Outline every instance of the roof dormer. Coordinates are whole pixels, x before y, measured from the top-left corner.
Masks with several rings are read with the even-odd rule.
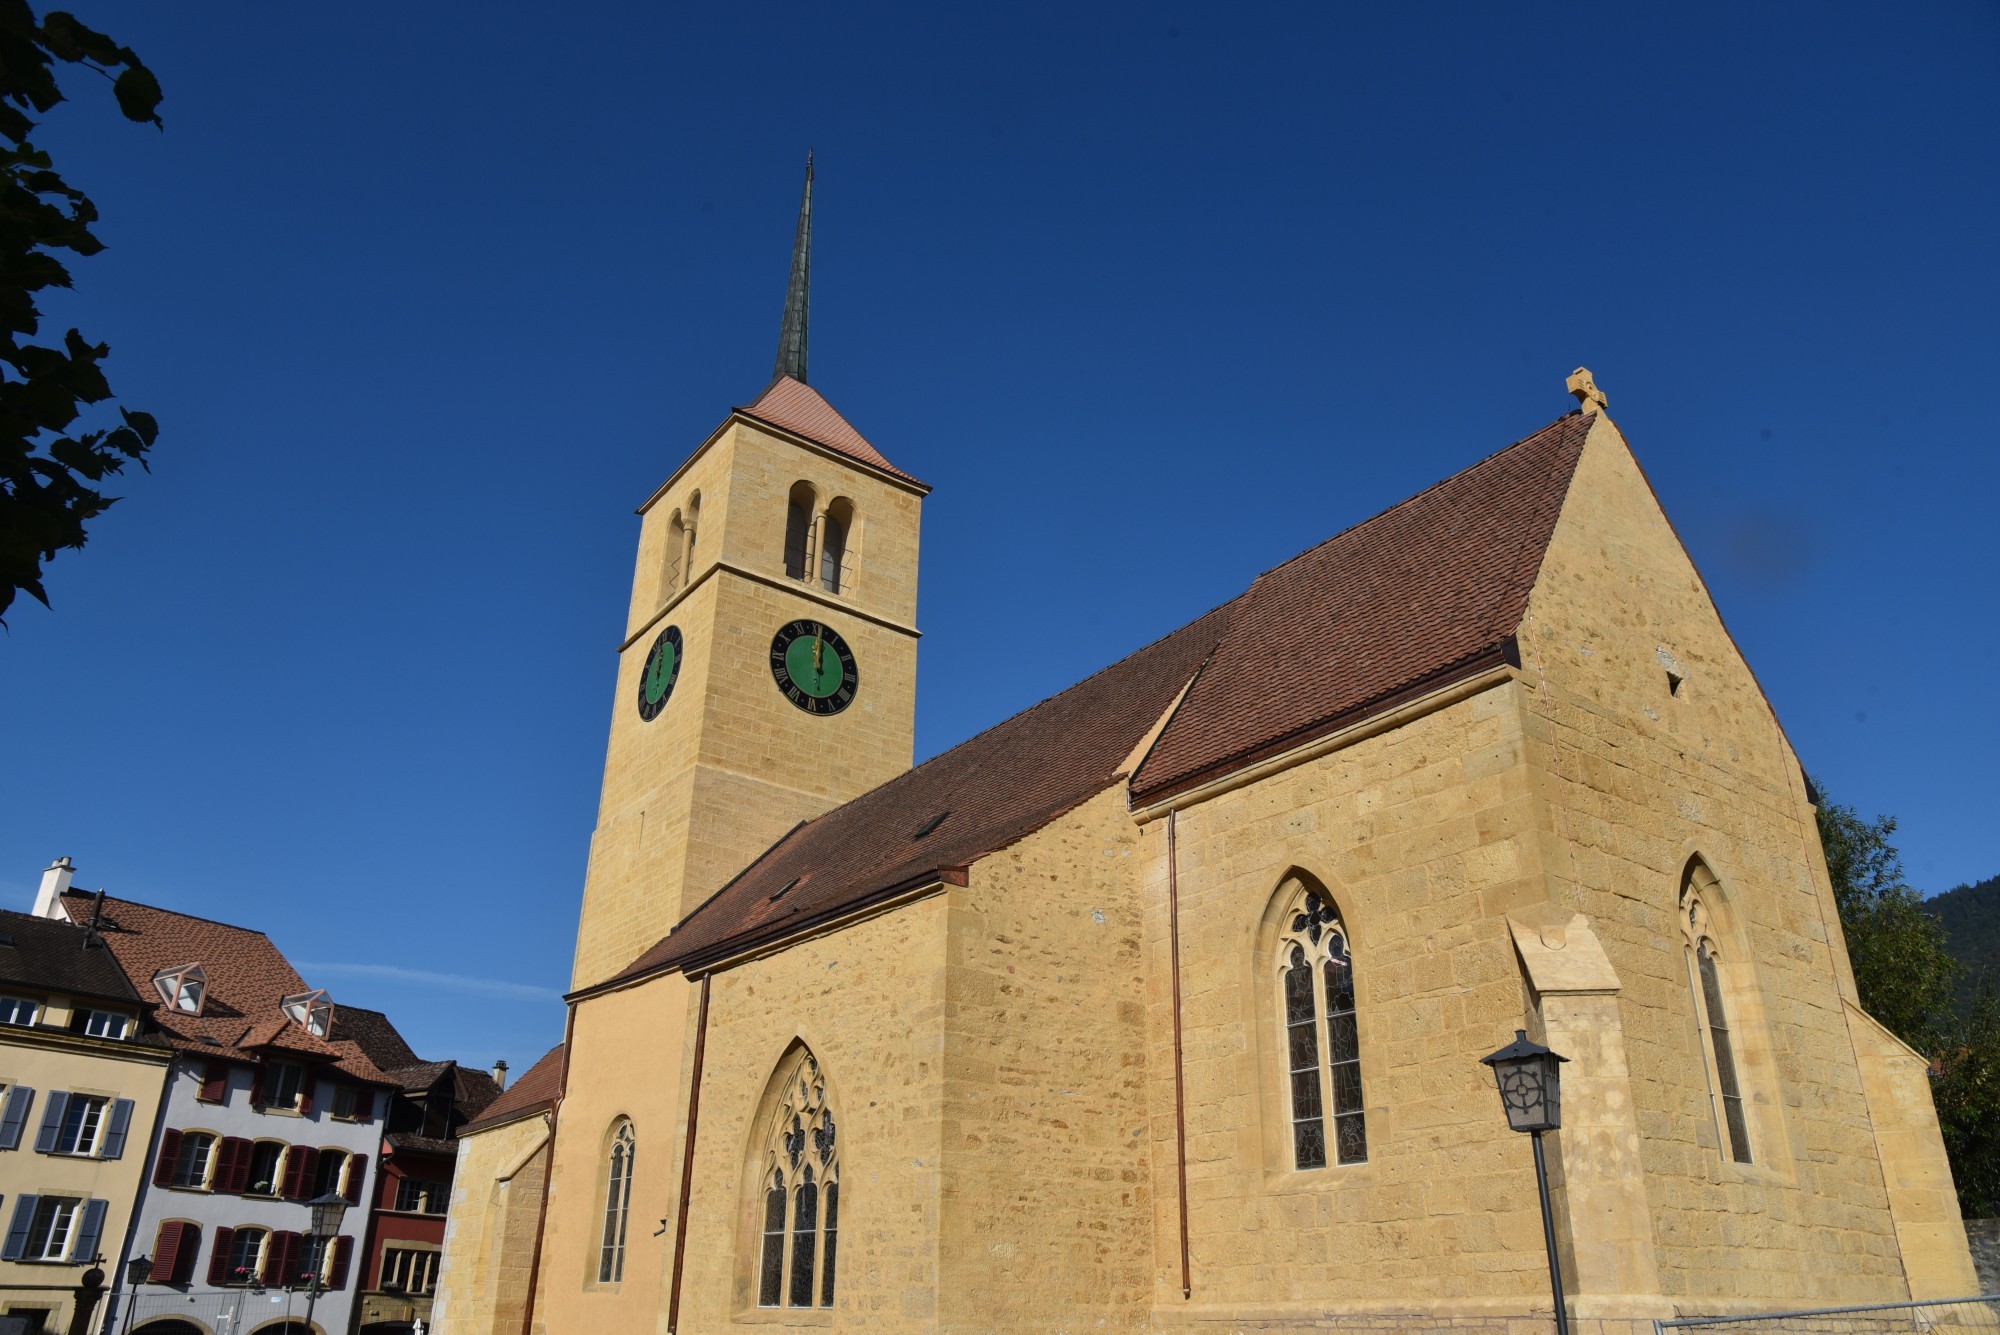
[[[329,994],[323,989],[314,989],[307,992],[288,996],[282,999],[281,1006],[286,1016],[316,1037],[326,1038],[330,1035],[334,1008]]]
[[[153,983],[163,1002],[170,1009],[182,1013],[200,1015],[206,1002],[206,984],[205,971],[198,962],[169,969],[162,969],[153,976]]]

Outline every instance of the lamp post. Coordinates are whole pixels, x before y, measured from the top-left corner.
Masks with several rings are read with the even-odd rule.
[[[1531,1133],[1557,1334],[1569,1335],[1558,1258],[1542,1138],[1544,1132],[1560,1128],[1560,1064],[1569,1060],[1528,1039],[1524,1030],[1517,1030],[1515,1041],[1479,1060],[1492,1067],[1509,1127],[1516,1132]]]
[[[307,1202],[311,1215],[311,1235],[316,1244],[311,1255],[312,1269],[309,1276],[308,1299],[305,1320],[309,1335],[312,1329],[314,1309],[321,1286],[321,1273],[332,1241],[338,1234],[348,1201],[336,1192],[331,1191]]]
[[[149,1277],[152,1264],[151,1258],[141,1256],[128,1259],[123,1268],[124,1276],[127,1284],[126,1307],[124,1326],[129,1335],[133,1323],[138,1285]]]

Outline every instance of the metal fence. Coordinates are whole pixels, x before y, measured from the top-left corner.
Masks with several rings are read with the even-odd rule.
[[[1971,1298],[1846,1307],[1722,1317],[1687,1318],[1655,1321],[1656,1335],[1675,1329],[1700,1328],[1711,1333],[1741,1332],[1745,1335],[1870,1335],[1893,1332],[1920,1335],[2000,1335],[2000,1293]]]

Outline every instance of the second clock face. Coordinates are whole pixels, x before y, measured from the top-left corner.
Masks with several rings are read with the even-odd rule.
[[[676,683],[682,659],[682,635],[676,626],[668,626],[657,638],[645,661],[637,695],[637,708],[642,720],[651,721],[664,709]]]
[[[795,706],[812,714],[825,715],[838,713],[851,704],[858,687],[858,671],[853,653],[839,634],[816,620],[795,620],[784,625],[773,637],[770,655],[771,670],[778,687]]]

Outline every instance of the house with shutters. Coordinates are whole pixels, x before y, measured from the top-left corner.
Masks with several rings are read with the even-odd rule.
[[[184,1332],[217,1302],[231,1304],[230,1335],[303,1331],[304,1291],[315,1274],[323,1287],[314,1311],[316,1333],[349,1329],[359,1242],[365,1230],[384,1113],[400,1083],[372,1062],[326,991],[310,988],[264,933],[69,886],[69,870],[56,868],[45,879],[36,914],[96,935],[120,974],[135,1024],[171,1059],[162,1098],[157,1075],[142,1128],[134,1111],[129,1158],[147,1165],[145,1177],[123,1199],[138,1197],[130,1228],[106,1226],[102,1250],[121,1267],[129,1257],[150,1257],[149,1277],[129,1299],[121,1293],[115,1320],[137,1332]],[[330,1246],[320,1249],[310,1237],[309,1199],[338,1192],[355,1206]]]
[[[0,910],[0,1228],[0,1318],[12,1317],[23,1330],[66,1330],[75,1288],[91,1265],[115,1254],[129,1227],[172,1049],[140,1031],[141,1000],[90,927]]]

